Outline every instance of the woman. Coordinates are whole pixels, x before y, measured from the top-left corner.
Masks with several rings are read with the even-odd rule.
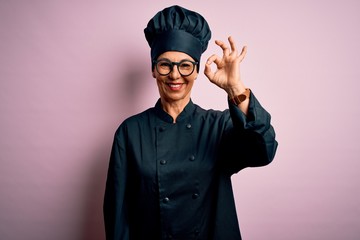
[[[205,110],[193,103],[191,99],[191,90],[199,73],[201,55],[206,49],[212,33],[205,19],[198,13],[174,5],[157,13],[149,22],[144,32],[151,49],[152,67],[152,74],[155,79],[159,90],[160,98],[154,107],[125,120],[116,131],[110,161],[104,201],[104,214],[106,234],[107,239],[119,240],[164,239],[207,239],[225,240],[241,239],[231,184],[231,175],[246,167],[264,166],[271,162],[276,152],[277,144],[274,131],[270,123],[270,116],[261,106],[251,91],[241,82],[239,66],[246,53],[246,46],[239,52],[233,39],[229,37],[229,45],[221,41],[214,41],[223,51],[223,56],[212,55],[206,62],[204,72],[210,81],[227,92],[229,109],[224,111]],[[214,73],[211,68],[212,63],[218,67]]]

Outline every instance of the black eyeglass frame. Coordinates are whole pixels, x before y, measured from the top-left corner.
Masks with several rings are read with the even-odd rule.
[[[198,66],[199,62],[192,61],[187,59],[182,60],[179,62],[173,62],[167,59],[160,59],[158,60],[153,60],[153,65],[155,65],[156,71],[162,76],[166,76],[170,74],[173,70],[174,69],[174,65],[176,65],[181,76],[185,77],[190,76],[194,71],[196,67],[198,70]],[[193,68],[191,72],[188,74],[182,74],[179,68],[180,65],[185,62],[188,62],[192,64],[193,64]],[[157,64],[162,61],[170,64],[170,70],[168,73],[164,74],[160,73],[158,69],[158,65]]]

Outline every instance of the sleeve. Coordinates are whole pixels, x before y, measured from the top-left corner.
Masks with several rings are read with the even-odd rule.
[[[125,195],[127,182],[127,164],[126,157],[125,138],[125,134],[121,125],[115,134],[115,135],[111,152],[107,177],[106,184],[103,208],[104,220],[105,226],[106,240],[129,240],[129,231],[127,211],[127,204]]]
[[[246,116],[239,108],[229,101],[229,108],[231,120],[231,126],[229,127],[224,135],[221,148],[222,154],[225,158],[226,168],[230,174],[234,174],[244,168],[249,167],[255,167],[264,166],[272,162],[276,152],[278,144],[275,138],[275,132],[273,127],[271,124],[271,116],[260,104],[252,92],[251,91],[248,115]]]

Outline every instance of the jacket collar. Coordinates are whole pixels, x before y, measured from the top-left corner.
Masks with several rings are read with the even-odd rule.
[[[155,112],[157,116],[158,117],[162,120],[168,123],[173,123],[173,119],[168,113],[164,111],[161,104],[161,100],[160,99],[156,102],[155,107]],[[186,119],[191,116],[195,109],[195,105],[192,101],[191,98],[189,102],[185,107],[184,110],[181,112],[177,118],[176,122],[180,122],[185,120]]]

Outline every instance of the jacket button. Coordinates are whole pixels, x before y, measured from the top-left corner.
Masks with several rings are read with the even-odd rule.
[[[162,165],[166,165],[167,163],[167,161],[165,160],[161,160],[160,163]]]
[[[193,199],[197,199],[199,196],[200,195],[196,193],[195,192],[192,196]]]
[[[189,122],[186,126],[186,128],[190,129],[192,126]]]
[[[159,130],[161,132],[165,131],[165,127],[160,127]]]
[[[167,203],[171,200],[167,197],[166,197],[163,199],[163,203]]]
[[[194,161],[195,160],[195,156],[193,155],[192,154],[189,158],[190,161]]]

